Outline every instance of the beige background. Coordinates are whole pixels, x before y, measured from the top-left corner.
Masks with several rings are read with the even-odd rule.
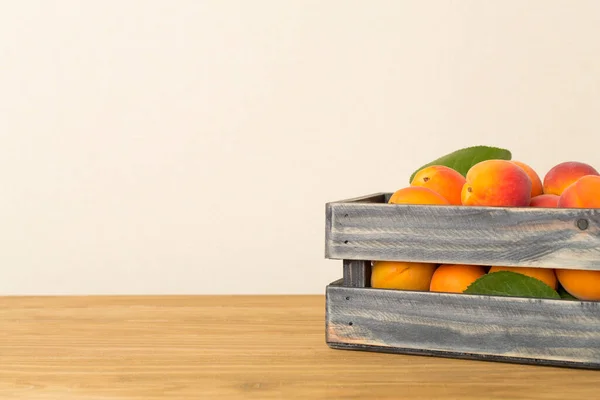
[[[574,159],[600,166],[598,153],[600,106],[600,2],[594,1],[158,1],[7,1],[0,1],[0,293],[322,293],[326,284],[342,275],[339,262],[324,260],[324,204],[328,201],[404,187],[413,168],[456,148],[476,144],[502,145],[543,174],[554,164]]]

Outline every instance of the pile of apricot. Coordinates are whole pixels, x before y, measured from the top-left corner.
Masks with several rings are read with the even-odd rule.
[[[560,163],[549,170],[542,180],[535,170],[523,162],[503,160],[486,160],[473,165],[464,176],[452,168],[440,165],[428,166],[417,172],[409,185],[394,192],[388,202],[392,204],[457,205],[466,206],[584,208],[600,208],[600,175],[596,169],[586,163],[571,161]],[[554,289],[560,286],[572,296],[581,300],[600,301],[600,271],[524,267],[439,264],[389,261],[372,261],[371,286],[376,288],[461,293],[472,283],[485,274],[503,270],[519,273],[538,279]]]

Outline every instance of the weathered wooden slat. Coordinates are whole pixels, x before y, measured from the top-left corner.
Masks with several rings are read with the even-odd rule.
[[[350,349],[500,361],[585,368],[600,369],[600,302],[590,302],[438,293],[343,287],[339,280],[328,286],[326,290],[326,339],[329,347]]]
[[[371,262],[363,260],[343,260],[343,276],[344,286],[349,287],[362,287],[362,288],[370,286],[371,270]]]
[[[341,202],[333,202],[327,204],[344,203],[350,203],[354,204],[361,203],[372,203],[381,204],[387,203],[391,194],[382,192],[363,196],[340,201]],[[326,209],[326,230],[325,234],[326,252],[326,258],[327,256],[327,245],[331,240],[330,236],[332,231],[332,217],[331,213],[332,211],[331,207],[327,206]]]
[[[600,209],[521,208],[421,205],[397,205],[382,203],[343,201],[326,204],[326,235],[325,254],[327,258],[354,260],[394,260],[403,261],[491,265],[600,270]],[[379,195],[381,200],[388,197]]]

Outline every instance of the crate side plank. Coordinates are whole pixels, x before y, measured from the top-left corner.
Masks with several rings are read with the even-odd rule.
[[[594,363],[552,360],[513,357],[493,355],[477,354],[466,353],[451,351],[442,351],[426,350],[406,348],[399,348],[378,346],[357,344],[352,344],[329,342],[328,346],[333,349],[344,350],[351,350],[383,353],[409,355],[425,356],[482,361],[489,361],[540,366],[565,367],[583,369],[600,370],[600,364]]]
[[[328,203],[326,204],[325,213],[326,222],[325,237],[325,258],[333,258],[329,252],[330,248],[329,244],[332,240],[331,234],[332,230],[332,207],[330,207],[330,204],[344,203],[348,204],[365,203],[386,204],[389,194],[384,192],[380,192],[367,195],[334,202]]]
[[[332,259],[379,260],[398,260],[402,261],[524,266],[600,270],[600,209],[566,209],[470,207],[374,204],[362,203],[328,203],[327,208],[326,256]]]
[[[344,286],[349,287],[369,287],[371,278],[371,262],[363,260],[343,260],[343,276]]]
[[[391,352],[463,354],[466,358],[529,360],[533,363],[554,365],[579,364],[583,366],[600,368],[600,302],[588,302],[491,296],[479,296],[425,292],[412,292],[366,288],[345,288],[336,284],[327,286],[326,327],[327,342],[333,347],[386,349]]]

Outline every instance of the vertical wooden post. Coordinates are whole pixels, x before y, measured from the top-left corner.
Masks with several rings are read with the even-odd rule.
[[[349,260],[343,259],[343,280],[344,286],[349,287],[360,287],[362,288],[370,286],[371,268],[371,261],[359,260]]]

